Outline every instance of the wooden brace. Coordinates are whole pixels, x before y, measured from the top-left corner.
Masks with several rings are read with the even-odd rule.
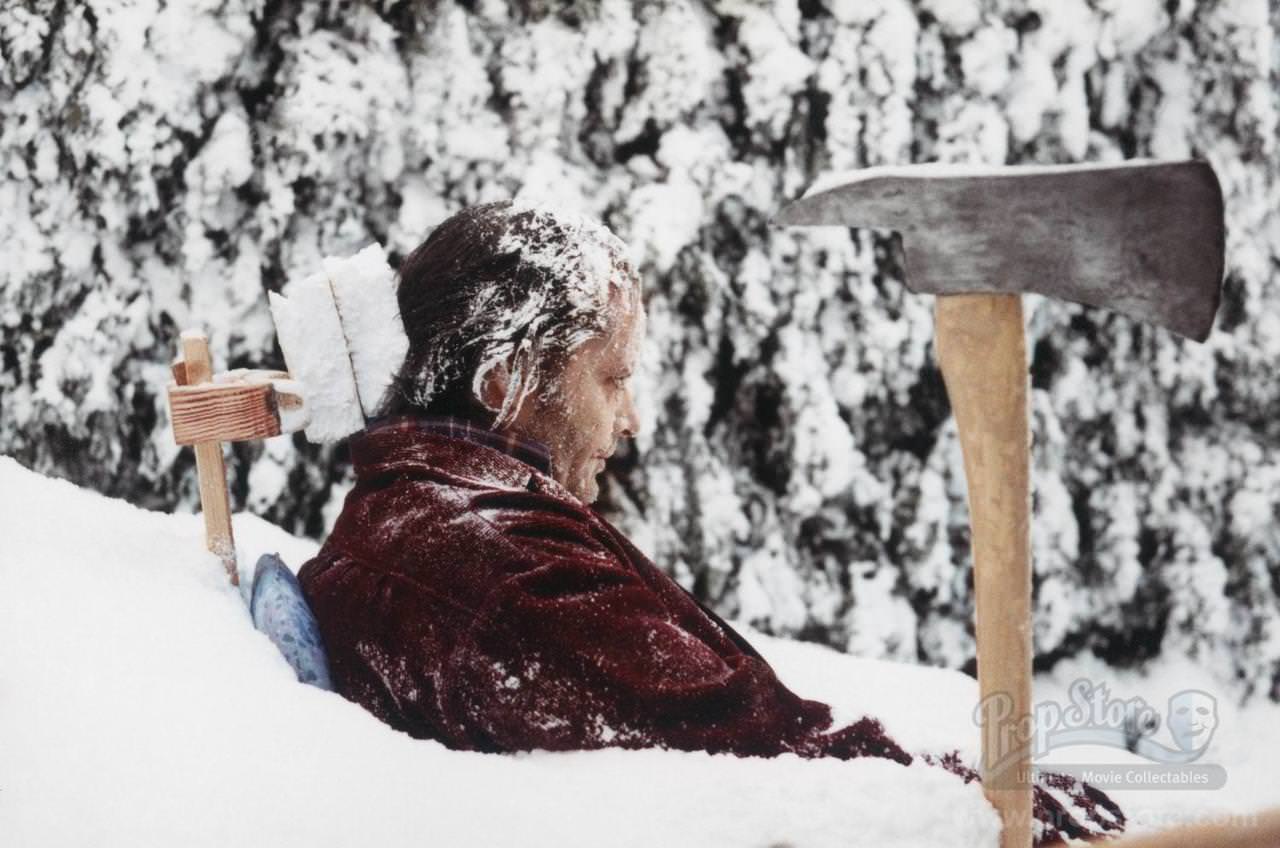
[[[186,362],[180,359],[173,364],[174,375],[181,379],[167,388],[175,443],[186,446],[207,442],[241,441],[268,438],[301,429],[305,424],[305,416],[296,414],[303,410],[303,398],[300,390],[287,373],[278,371],[240,370],[217,375],[212,382],[185,386]]]

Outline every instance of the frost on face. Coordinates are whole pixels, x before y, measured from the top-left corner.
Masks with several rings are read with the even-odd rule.
[[[519,414],[522,404],[536,392],[550,393],[556,389],[546,367],[550,357],[564,358],[589,339],[608,333],[619,310],[634,308],[639,296],[639,279],[627,260],[627,246],[604,225],[568,211],[516,202],[507,211],[504,230],[497,245],[501,253],[518,253],[518,261],[537,283],[520,298],[500,285],[491,285],[478,295],[471,311],[450,342],[442,344],[440,355],[429,364],[434,374],[424,376],[418,402],[424,405],[448,376],[456,374],[464,355],[476,350],[478,366],[472,380],[472,392],[479,400],[485,380],[496,369],[506,368],[507,392],[496,412],[495,428],[508,424]]]

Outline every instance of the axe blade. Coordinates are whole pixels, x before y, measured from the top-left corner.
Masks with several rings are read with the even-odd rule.
[[[1202,342],[1211,330],[1220,300],[1225,238],[1222,192],[1216,175],[1206,162],[1129,161],[1124,163],[1001,167],[928,164],[870,168],[821,180],[801,198],[785,206],[773,220],[780,225],[831,225],[893,229],[903,236],[908,289],[920,293],[947,294],[988,292],[1037,294],[1112,310]]]

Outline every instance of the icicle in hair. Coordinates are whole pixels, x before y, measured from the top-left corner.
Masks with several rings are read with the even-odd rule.
[[[400,266],[398,292],[400,311],[411,346],[383,411],[388,414],[417,411],[468,417],[498,428],[515,419],[529,396],[554,390],[560,366],[578,346],[611,330],[618,310],[638,307],[641,282],[626,257],[626,246],[604,226],[574,214],[543,206],[515,205],[505,202],[466,208],[441,224]],[[495,368],[506,368],[507,391],[498,409],[483,405],[480,391],[488,374]]]

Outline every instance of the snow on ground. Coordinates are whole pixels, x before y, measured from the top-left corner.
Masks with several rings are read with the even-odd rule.
[[[204,553],[200,517],[147,512],[29,471],[0,456],[0,801],[0,844],[31,846],[299,845],[697,845],[702,846],[995,845],[997,822],[978,789],[921,762],[907,768],[882,760],[751,759],[661,750],[493,755],[454,751],[395,732],[337,695],[301,685],[267,639],[253,630],[240,594],[226,582],[218,560]],[[910,751],[974,750],[977,735],[969,717],[977,686],[959,673],[855,658],[819,646],[750,635],[796,691],[832,703],[842,722],[872,712]],[[1202,810],[1261,806],[1268,786],[1257,752],[1277,736],[1277,707],[1264,705],[1236,714],[1227,707],[1211,750],[1232,774],[1227,789],[1216,793],[1149,792],[1142,798],[1143,820],[1167,821]],[[251,516],[238,515],[234,529],[245,565],[265,551],[278,551],[295,569],[316,547]],[[1184,685],[1177,668],[1161,682]]]
[[[1205,751],[1194,763],[1198,766],[1221,765],[1226,772],[1226,784],[1220,789],[1129,788],[1111,792],[1137,829],[1156,829],[1199,821],[1231,821],[1280,804],[1280,785],[1275,778],[1275,763],[1280,750],[1280,704],[1257,700],[1242,708],[1223,689],[1219,675],[1183,657],[1165,658],[1143,673],[1118,673],[1092,656],[1062,661],[1052,673],[1036,678],[1034,699],[1038,705],[1050,700],[1063,705],[1069,704],[1068,687],[1079,678],[1107,683],[1115,699],[1143,698],[1166,722],[1168,698],[1191,689],[1210,694],[1216,703],[1217,725]],[[1146,767],[1150,762],[1137,755],[1102,746],[1078,746],[1051,752],[1036,762],[1051,770],[1057,764],[1116,766],[1115,773],[1126,774],[1129,767]],[[1163,727],[1150,738],[1168,745],[1170,731]]]

